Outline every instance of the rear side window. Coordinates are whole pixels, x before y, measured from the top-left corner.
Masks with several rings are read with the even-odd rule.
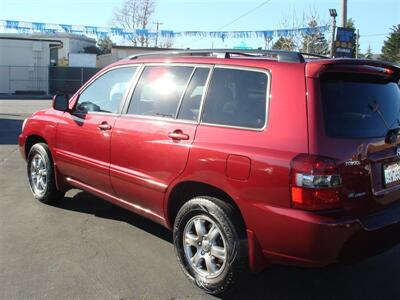
[[[264,127],[266,120],[266,108],[267,94],[266,96],[268,78],[267,74],[260,72],[235,69],[221,68],[215,68],[212,77],[205,102],[204,111],[202,118],[202,122],[212,124],[259,129]]]
[[[128,109],[128,114],[152,116],[158,116],[171,118],[175,118],[183,94],[194,68],[193,67],[175,66],[147,66],[144,70],[137,84]]]
[[[381,77],[364,75],[340,74],[341,73],[322,77],[321,82],[321,93],[325,130],[328,136],[339,138],[375,138],[385,136],[389,128],[396,128],[400,126],[400,93],[398,83]]]

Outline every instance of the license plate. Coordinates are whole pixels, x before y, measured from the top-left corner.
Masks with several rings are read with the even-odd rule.
[[[383,169],[384,173],[384,181],[385,185],[390,185],[394,183],[400,182],[400,163],[394,163],[392,164],[384,165]]]

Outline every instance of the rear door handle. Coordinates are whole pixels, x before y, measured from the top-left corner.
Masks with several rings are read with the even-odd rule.
[[[110,130],[112,128],[111,125],[110,125],[105,121],[101,122],[103,123],[98,124],[98,128],[101,130]]]
[[[176,140],[189,140],[189,135],[182,132],[182,130],[176,130],[173,132],[168,133],[168,135],[171,139]]]

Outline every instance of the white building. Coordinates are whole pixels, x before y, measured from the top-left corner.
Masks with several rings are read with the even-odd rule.
[[[35,39],[24,36],[12,34],[0,34],[0,93],[4,93],[9,94],[17,92],[39,92],[48,93],[49,87],[48,70],[52,57],[57,57],[58,49],[62,48],[62,43],[60,40],[40,39]]]
[[[70,53],[83,53],[85,47],[96,46],[97,41],[95,39],[87,37],[87,36],[69,33],[64,33],[42,34],[36,33],[29,36],[32,38],[48,39],[55,40],[59,40],[63,43],[63,47],[59,50],[58,57],[59,59],[63,58],[68,59]]]

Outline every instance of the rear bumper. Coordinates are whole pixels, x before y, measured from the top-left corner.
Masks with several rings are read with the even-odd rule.
[[[378,214],[372,215],[362,219],[346,218],[339,220],[332,217],[291,209],[257,205],[253,211],[257,217],[253,217],[252,228],[264,257],[268,263],[275,263],[314,267],[320,267],[336,263],[347,262],[352,262],[378,254],[400,243],[400,202],[393,205]]]

